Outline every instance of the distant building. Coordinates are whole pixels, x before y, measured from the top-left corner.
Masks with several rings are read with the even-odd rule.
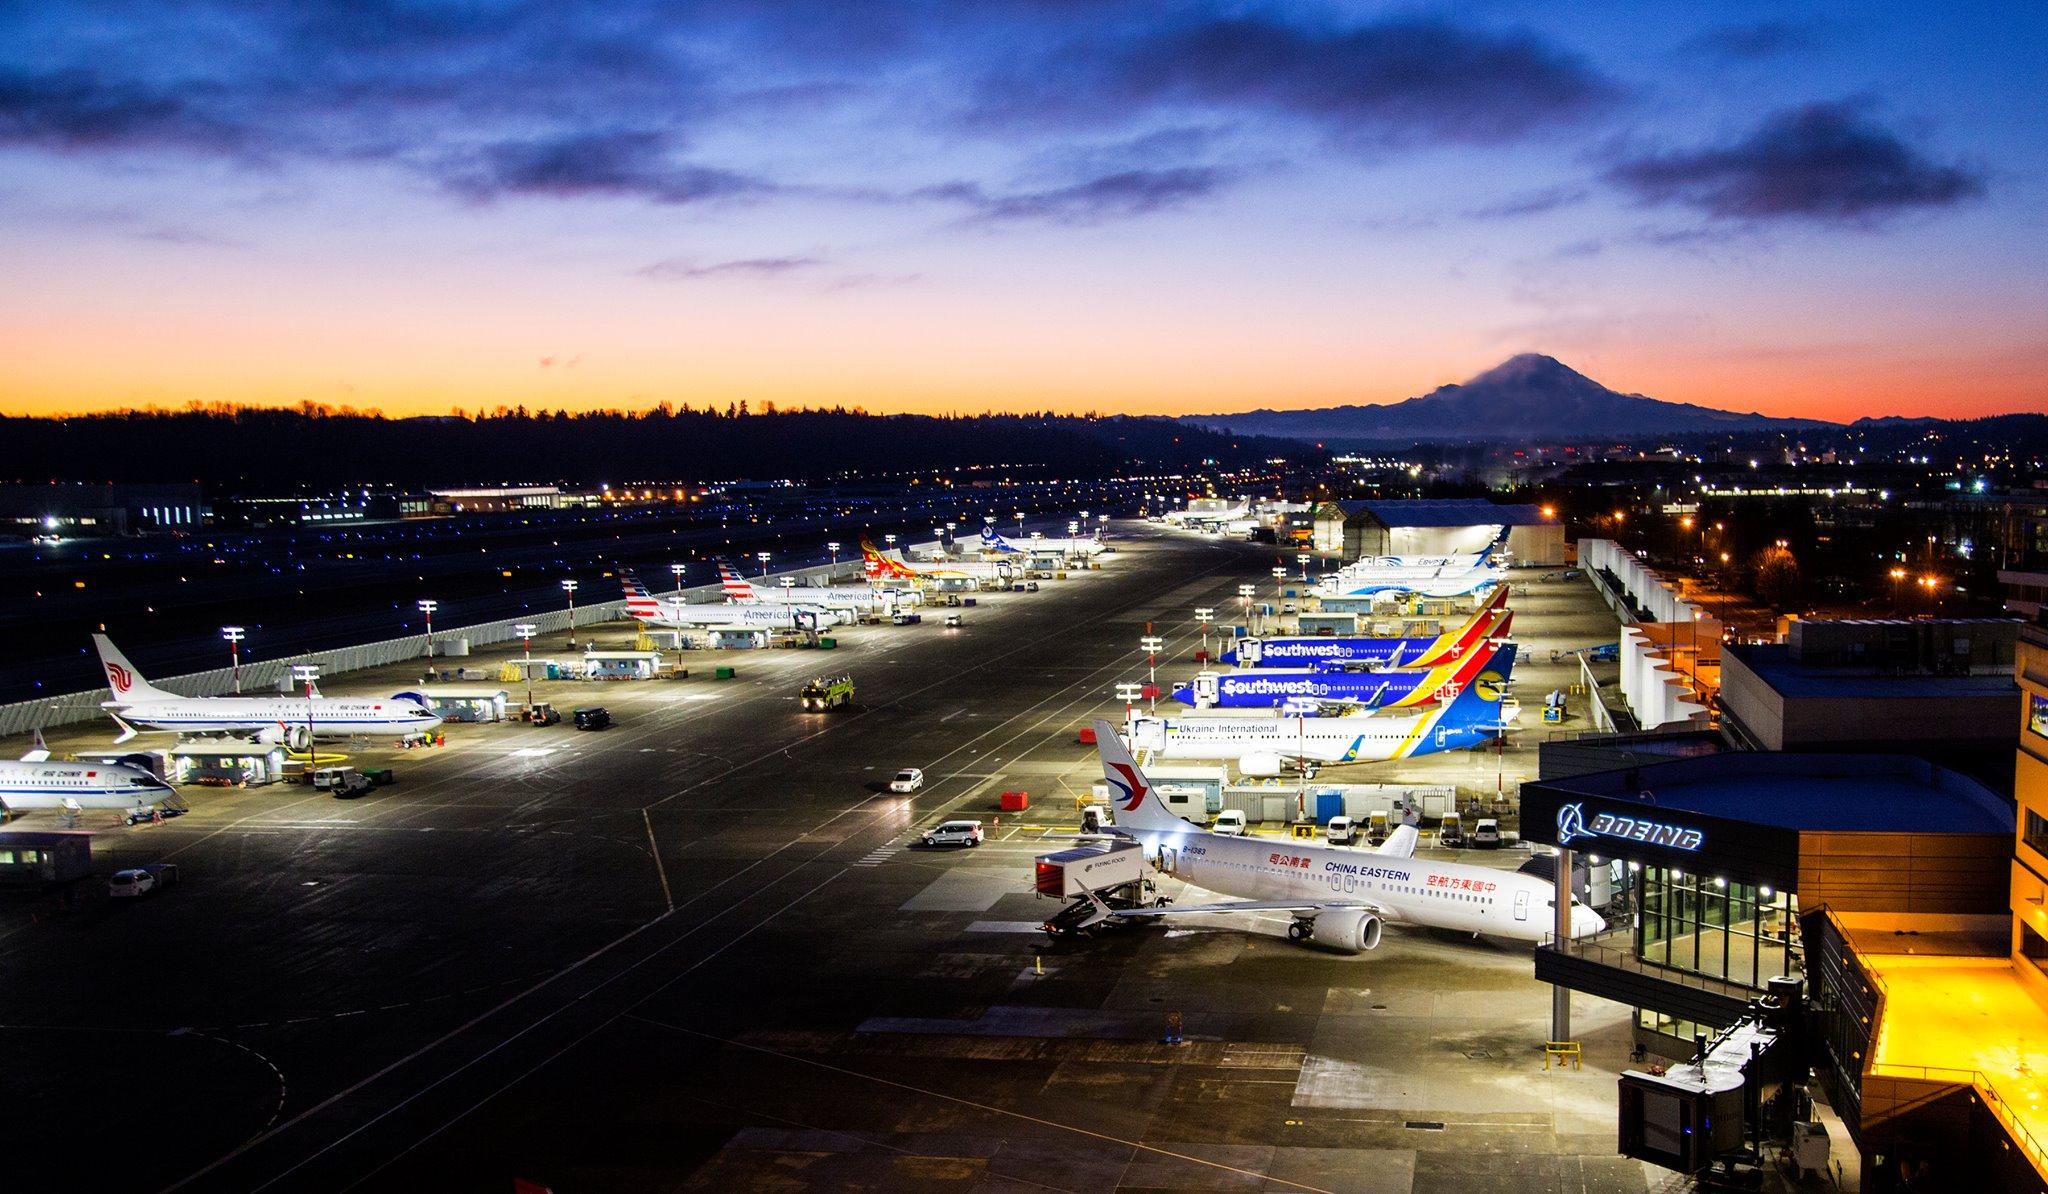
[[[1500,504],[1481,499],[1369,499],[1322,503],[1315,515],[1315,546],[1320,553],[1339,554],[1346,563],[1365,555],[1429,556],[1463,554],[1484,550],[1506,529],[1506,548],[1516,564],[1549,567],[1565,563],[1564,526],[1534,505]]]
[[[216,504],[221,523],[253,527],[279,526],[316,526],[384,521],[427,516],[431,504],[426,495],[386,490],[360,489],[313,495],[226,498]]]
[[[437,514],[492,512],[539,508],[558,508],[568,504],[560,488],[554,485],[430,489],[433,512]]]
[[[2044,607],[2048,607],[2048,571],[2029,571],[2001,570],[1998,575],[2005,590],[2004,609],[2030,620],[2037,618]]]
[[[20,535],[56,534],[67,537],[116,535],[168,530],[197,529],[207,524],[212,514],[197,484],[109,484],[0,485],[0,525]]]

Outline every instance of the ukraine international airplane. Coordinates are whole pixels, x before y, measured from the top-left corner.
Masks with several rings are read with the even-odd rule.
[[[1533,942],[1549,939],[1556,925],[1552,882],[1530,875],[1468,864],[1424,861],[1350,849],[1216,834],[1175,815],[1164,803],[1107,721],[1097,721],[1094,727],[1105,780],[1120,796],[1111,835],[1137,840],[1158,868],[1192,885],[1236,900],[1112,910],[1092,894],[1097,920],[1282,912],[1290,914],[1289,938],[1352,954],[1377,948],[1386,925],[1448,929]],[[1579,939],[1605,930],[1605,920],[1573,898],[1568,914],[1569,935]],[[1412,826],[1403,852],[1413,853]]]
[[[315,737],[325,739],[422,733],[439,727],[442,720],[418,693],[400,693],[384,698],[332,698],[319,695],[188,697],[153,687],[102,633],[92,635],[107,675],[112,699],[101,703],[122,731],[116,742],[126,742],[143,729],[195,734],[223,734],[302,749]]]

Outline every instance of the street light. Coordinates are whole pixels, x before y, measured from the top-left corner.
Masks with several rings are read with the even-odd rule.
[[[1126,705],[1126,713],[1125,724],[1129,725],[1132,719],[1134,702],[1142,696],[1143,686],[1135,683],[1120,682],[1116,686],[1117,697]]]
[[[1302,581],[1305,585],[1309,581],[1308,565],[1313,557],[1308,553],[1298,553],[1297,560],[1301,570]]]
[[[681,598],[682,592],[682,580],[685,570],[685,565],[678,563],[672,563],[669,567],[673,578],[677,595]]]
[[[760,562],[763,569],[761,574],[764,579],[767,576],[768,564],[771,557],[771,553],[767,551],[761,551],[756,553],[756,557]]]
[[[234,693],[241,694],[239,664],[239,642],[244,638],[245,632],[242,626],[223,626],[221,630],[222,636],[230,645]]]
[[[836,577],[837,556],[842,546],[840,542],[836,541],[829,541],[826,545],[831,558],[831,567],[832,575]]]
[[[1197,607],[1194,612],[1201,625],[1203,658],[1207,660],[1209,643],[1208,644],[1209,627],[1215,612],[1212,607]]]
[[[1156,682],[1156,666],[1157,654],[1163,647],[1164,641],[1162,637],[1149,634],[1141,638],[1141,648],[1147,652],[1148,660],[1148,683],[1146,691],[1148,702],[1148,711],[1156,712],[1157,687]]]
[[[779,582],[784,594],[784,605],[792,604],[793,590],[796,582],[794,577],[786,575],[780,578]]]
[[[315,745],[313,718],[316,683],[321,668],[317,663],[291,666],[291,675],[294,680],[304,684],[307,701],[306,737],[308,756],[308,774],[318,769],[317,751]]]
[[[424,616],[426,629],[426,657],[431,665],[433,657],[432,621],[434,609],[438,608],[438,601],[430,599],[421,599],[415,603]]]
[[[538,629],[537,625],[530,623],[520,623],[513,626],[514,633],[523,640],[523,669],[526,680],[526,707],[530,714],[533,706],[532,677],[530,648],[531,640]]]
[[[1901,583],[1909,573],[1902,567],[1895,567],[1889,570],[1889,576],[1893,582],[1894,594],[1894,610],[1901,607]]]
[[[1287,570],[1282,566],[1277,566],[1271,571],[1276,583],[1276,600],[1274,608],[1274,615],[1277,619],[1280,606],[1284,601],[1284,587],[1287,576]]]
[[[884,535],[885,541],[885,547],[892,553],[898,536],[892,532]]]
[[[575,625],[574,620],[575,616],[574,595],[580,583],[572,579],[566,579],[560,582],[567,596],[568,606],[568,627],[569,635],[568,646],[573,649],[576,645],[574,635]]]
[[[1248,626],[1250,622],[1250,605],[1255,592],[1255,586],[1249,583],[1239,584],[1238,592],[1243,608],[1242,621]]]
[[[1020,510],[1014,512],[1014,517],[1018,524],[1018,534],[1020,538],[1024,536],[1024,512]]]

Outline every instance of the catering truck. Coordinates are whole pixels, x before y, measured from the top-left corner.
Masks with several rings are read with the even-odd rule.
[[[1081,845],[1036,857],[1033,870],[1036,894],[1071,901],[1041,926],[1050,937],[1081,935],[1110,920],[1113,909],[1149,906],[1157,902],[1155,884],[1147,877],[1143,848],[1135,841],[1121,840]]]

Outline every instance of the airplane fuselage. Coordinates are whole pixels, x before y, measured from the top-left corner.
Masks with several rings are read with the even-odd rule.
[[[175,794],[171,787],[142,770],[119,764],[0,761],[0,805],[11,811],[72,807],[132,810],[162,802]]]
[[[284,727],[295,731],[307,726],[315,738],[343,738],[360,735],[401,735],[428,731],[441,725],[441,718],[424,707],[404,701],[322,697],[295,698],[210,697],[146,699],[127,702],[107,702],[105,706],[126,723],[139,728],[195,734],[263,732]]]

